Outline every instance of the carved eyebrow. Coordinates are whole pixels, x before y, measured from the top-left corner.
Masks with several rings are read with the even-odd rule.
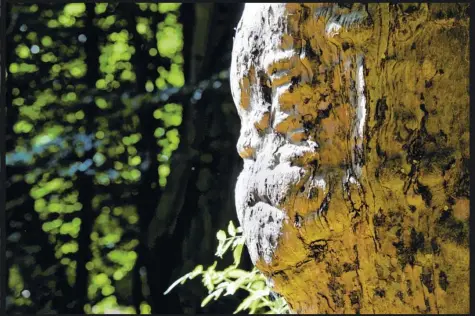
[[[368,17],[368,13],[364,4],[358,4],[354,3],[349,7],[343,6],[343,7],[339,4],[334,4],[331,6],[327,6],[319,7],[315,9],[314,14],[315,18],[323,17],[327,19],[326,23],[328,28],[329,24],[339,25],[341,27],[348,28],[360,22],[364,21]]]
[[[292,62],[292,58],[299,58],[299,54],[296,50],[292,49],[288,49],[282,51],[282,50],[268,54],[264,58],[263,65],[265,69],[268,74],[272,74],[277,71],[285,70],[289,70]]]
[[[304,57],[295,53],[295,55],[289,58],[280,59],[276,60],[267,66],[267,74],[268,74],[272,84],[272,86],[276,87],[285,84],[289,83],[293,77],[299,77],[301,81],[305,82],[309,82],[313,77],[314,71],[308,60]]]
[[[329,19],[329,23],[330,22],[336,23],[335,22],[344,27],[349,27],[353,25],[366,19],[367,15],[366,11],[362,10],[363,11],[355,11],[345,14],[334,16]]]

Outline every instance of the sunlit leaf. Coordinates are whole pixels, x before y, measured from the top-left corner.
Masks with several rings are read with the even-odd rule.
[[[243,244],[238,244],[233,251],[234,264],[237,265],[240,263],[241,256],[243,248]]]
[[[230,221],[227,228],[228,232],[229,235],[234,237],[236,234],[236,227],[235,229],[234,225],[232,221]]]
[[[219,242],[220,241],[224,241],[226,239],[226,235],[224,231],[223,230],[219,230],[216,235],[216,236]]]

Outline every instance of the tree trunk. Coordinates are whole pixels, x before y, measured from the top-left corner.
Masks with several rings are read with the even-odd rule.
[[[215,234],[217,230],[227,226],[228,222],[235,219],[233,189],[241,164],[240,160],[235,153],[234,144],[238,136],[239,124],[230,96],[228,76],[222,69],[228,69],[230,54],[223,55],[223,51],[231,51],[233,29],[239,18],[240,4],[193,4],[193,10],[187,5],[183,5],[180,14],[184,29],[185,43],[192,43],[190,47],[185,44],[184,59],[186,63],[184,69],[186,81],[195,85],[195,89],[184,95],[181,100],[167,101],[179,103],[183,106],[183,123],[178,127],[180,138],[179,148],[171,155],[170,166],[171,172],[152,218],[147,232],[149,251],[156,263],[153,267],[155,276],[150,275],[151,299],[155,304],[152,308],[152,313],[212,313],[225,311],[232,312],[232,307],[236,306],[235,297],[227,296],[224,307],[213,304],[200,308],[202,298],[207,295],[206,290],[198,280],[191,281],[189,286],[177,288],[167,295],[162,295],[173,282],[199,264],[210,265],[216,259],[214,255],[217,245]],[[170,248],[177,249],[170,253]]]
[[[231,69],[231,88],[241,121],[241,135],[237,147],[245,165],[236,185],[236,207],[252,260],[297,313],[469,313],[469,258],[468,235],[469,205],[469,55],[468,4],[295,4],[247,4],[236,32]]]

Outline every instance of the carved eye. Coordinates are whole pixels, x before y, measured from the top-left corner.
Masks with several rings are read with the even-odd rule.
[[[297,85],[299,84],[301,80],[301,76],[293,76],[291,79],[291,84],[293,85]]]
[[[272,103],[272,83],[269,76],[263,71],[261,71],[263,70],[259,71],[257,75],[258,75],[259,83],[262,90],[263,96],[264,101],[269,104]]]
[[[264,113],[263,113],[259,120],[253,124],[258,131],[260,133],[264,132],[264,130],[270,126],[270,112],[268,111]]]
[[[353,5],[353,3],[338,3],[338,6],[341,8],[346,8],[351,9]]]
[[[270,88],[272,87],[272,83],[270,79],[271,78],[267,78],[267,80],[265,82],[266,86]]]
[[[314,119],[312,115],[311,114],[307,114],[302,117],[303,123],[303,127],[306,133],[310,132],[314,127],[315,126],[314,121]]]

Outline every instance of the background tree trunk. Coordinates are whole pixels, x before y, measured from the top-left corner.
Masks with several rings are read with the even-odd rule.
[[[154,266],[149,269],[155,269],[149,280],[155,290],[151,296],[157,308],[152,311],[162,313],[232,312],[238,301],[236,297],[229,297],[203,308],[200,305],[207,292],[199,280],[192,280],[187,287],[178,287],[165,296],[164,292],[177,279],[190,271],[198,264],[211,265],[214,261],[217,244],[215,233],[220,229],[225,228],[230,220],[235,221],[234,202],[233,192],[236,179],[242,164],[235,152],[235,144],[238,136],[239,122],[233,105],[229,88],[229,75],[230,53],[222,54],[231,51],[234,28],[242,11],[243,4],[204,4],[183,4],[182,8],[185,42],[190,43],[184,52],[186,81],[197,86],[195,91],[179,102],[183,105],[183,122],[179,128],[180,142],[178,149],[171,157],[171,171],[167,184],[149,223],[147,233],[150,256],[154,258]],[[244,265],[250,266],[250,261],[243,260]]]
[[[314,66],[313,88],[315,94],[321,94],[322,87],[331,86],[329,94],[331,105],[327,111],[307,110],[316,117],[313,127],[319,145],[319,161],[329,164],[337,160],[337,167],[350,173],[358,179],[356,184],[336,185],[331,193],[330,207],[314,221],[302,221],[317,212],[304,213],[302,203],[313,203],[307,188],[295,183],[288,193],[293,198],[278,208],[285,210],[286,215],[271,262],[266,262],[261,255],[256,262],[257,267],[273,281],[275,290],[284,297],[296,313],[469,313],[469,170],[469,19],[468,4],[425,4],[287,4],[282,12],[277,5],[264,5],[243,13],[252,15],[257,33],[249,35],[249,43],[236,44],[233,53],[238,69],[251,69],[244,76],[252,86],[255,74],[259,75],[258,63],[254,73],[252,63],[269,53],[259,47],[262,38],[286,40],[288,34]],[[355,124],[346,117],[360,117],[355,106],[364,97],[364,131],[361,138],[338,135],[338,128]],[[251,231],[257,225],[244,216],[241,220],[248,245],[257,244],[257,253],[266,246],[267,240],[253,239]],[[246,41],[247,33],[238,40],[241,32],[249,32],[240,22],[235,41]],[[244,104],[242,93],[237,104],[243,113],[254,106]],[[298,108],[302,94],[294,94],[293,99]],[[269,227],[274,220],[270,217],[261,222]],[[294,92],[301,86],[291,78]],[[246,82],[236,82],[244,91]],[[358,82],[359,65],[363,84]]]
[[[178,278],[199,264],[212,264],[217,244],[215,233],[235,218],[233,188],[241,163],[234,150],[239,126],[229,91],[228,71],[234,28],[242,10],[242,4],[150,4],[104,4],[10,5],[1,24],[8,34],[8,54],[1,56],[6,62],[8,72],[7,111],[7,139],[8,180],[5,185],[8,197],[6,226],[8,271],[7,312],[12,313],[29,313],[106,312],[168,313],[231,312],[237,304],[238,296],[232,296],[202,309],[200,304],[207,291],[198,280],[165,296],[164,291]],[[61,187],[41,196],[34,195],[35,189],[55,178],[72,180],[72,188]],[[48,132],[49,125],[64,128],[62,136],[40,148],[35,145],[35,137]],[[179,104],[183,109],[183,118],[178,112],[170,126],[156,115],[169,103]],[[180,148],[171,153],[166,148],[168,131],[174,132],[179,124]],[[68,207],[48,208],[50,201],[69,206],[71,196],[77,196],[81,210],[69,211]],[[163,157],[166,150],[172,166],[166,187],[162,184],[165,177],[157,171],[170,164]],[[37,67],[37,71],[15,71],[17,65],[27,62]],[[63,251],[61,247],[68,242],[77,243],[77,250]],[[22,133],[16,126],[26,123],[33,125],[28,132]],[[127,137],[132,135],[136,141],[127,145]],[[65,101],[67,95],[74,96],[75,101]],[[176,52],[165,51],[176,44]],[[50,222],[61,225],[53,229]],[[28,55],[17,53],[22,48]],[[86,169],[77,169],[77,163]]]

